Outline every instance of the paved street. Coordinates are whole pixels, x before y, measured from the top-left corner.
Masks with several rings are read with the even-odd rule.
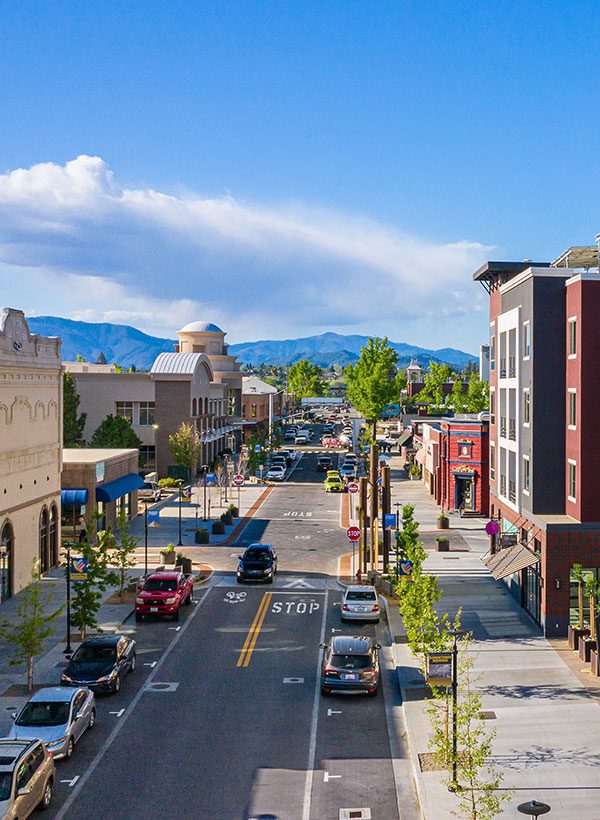
[[[375,635],[382,645],[383,689],[375,699],[358,696],[321,696],[318,685],[321,642],[342,631],[338,613],[342,590],[337,580],[339,557],[349,550],[340,523],[340,496],[324,494],[314,452],[305,454],[297,481],[276,487],[246,529],[238,546],[200,547],[203,560],[217,568],[208,585],[196,588],[194,606],[187,609],[181,623],[132,623],[130,629],[138,643],[140,664],[118,696],[99,699],[97,726],[80,742],[72,761],[58,763],[59,781],[55,817],[83,820],[102,816],[104,806],[112,818],[151,816],[228,819],[257,817],[296,820],[338,820],[341,809],[369,809],[372,820],[404,820],[418,817],[409,765],[398,722],[399,698],[393,675],[387,624],[346,626],[345,633]],[[260,538],[279,550],[279,575],[270,586],[237,585],[234,574],[238,554],[246,544]]]

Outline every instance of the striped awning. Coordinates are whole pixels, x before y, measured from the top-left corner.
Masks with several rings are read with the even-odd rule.
[[[484,563],[487,565],[493,577],[497,580],[501,579],[539,562],[540,558],[539,554],[522,545],[517,545],[512,547],[503,549],[486,559]]]

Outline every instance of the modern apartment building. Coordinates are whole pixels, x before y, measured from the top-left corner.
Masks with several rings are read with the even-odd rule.
[[[490,515],[499,521],[500,531],[492,540],[492,554],[487,563],[495,578],[503,578],[516,598],[548,635],[566,635],[570,617],[572,588],[571,571],[574,563],[580,563],[600,578],[600,497],[597,490],[599,451],[595,444],[596,432],[592,425],[600,408],[600,312],[600,279],[596,246],[571,248],[552,263],[512,262],[487,262],[474,275],[490,295]]]
[[[0,603],[31,582],[33,561],[39,559],[41,571],[45,571],[59,563],[62,418],[61,340],[31,334],[22,310],[3,308],[0,312]]]

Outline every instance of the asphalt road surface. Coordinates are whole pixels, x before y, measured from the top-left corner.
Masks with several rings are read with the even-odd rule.
[[[410,770],[397,721],[399,696],[389,661],[387,624],[341,626],[339,612],[342,591],[337,579],[339,557],[349,549],[340,521],[340,496],[324,494],[315,454],[306,452],[290,484],[278,485],[244,533],[238,548],[226,547],[221,568],[206,586],[196,588],[194,606],[184,609],[180,623],[146,622],[129,627],[138,643],[138,668],[118,695],[98,699],[98,719],[95,728],[84,736],[71,760],[57,763],[57,788],[53,816],[70,820],[127,819],[142,817],[212,819],[340,820],[342,809],[363,809],[362,818],[374,820],[406,820],[418,817]],[[375,699],[360,695],[321,697],[319,687],[320,643],[339,633],[372,635],[382,644],[383,687]],[[246,544],[257,539],[275,545],[279,554],[279,572],[273,585],[237,584],[234,573],[237,555]]]

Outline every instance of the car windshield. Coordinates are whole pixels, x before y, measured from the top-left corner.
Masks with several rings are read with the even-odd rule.
[[[348,591],[346,596],[346,600],[355,601],[372,601],[376,600],[376,595],[374,591],[370,590],[364,591]]]
[[[262,550],[255,549],[251,550],[248,550],[244,556],[244,560],[262,562],[268,562],[270,559],[270,555],[268,550]]]
[[[149,591],[154,592],[158,591],[162,592],[175,591],[177,587],[176,580],[174,579],[167,579],[149,578],[144,585],[144,591]]]
[[[12,774],[9,772],[0,772],[0,802],[7,801],[10,799],[11,788],[12,780]]]
[[[67,723],[69,718],[70,705],[70,701],[54,701],[46,702],[38,701],[27,703],[15,721],[16,725],[21,726],[28,726],[49,727],[62,725]]]
[[[368,655],[337,654],[332,656],[331,663],[332,666],[337,668],[352,669],[364,669],[372,666],[372,658]]]
[[[116,657],[116,646],[87,645],[81,645],[73,655],[72,660],[77,663],[105,663],[113,661]]]

